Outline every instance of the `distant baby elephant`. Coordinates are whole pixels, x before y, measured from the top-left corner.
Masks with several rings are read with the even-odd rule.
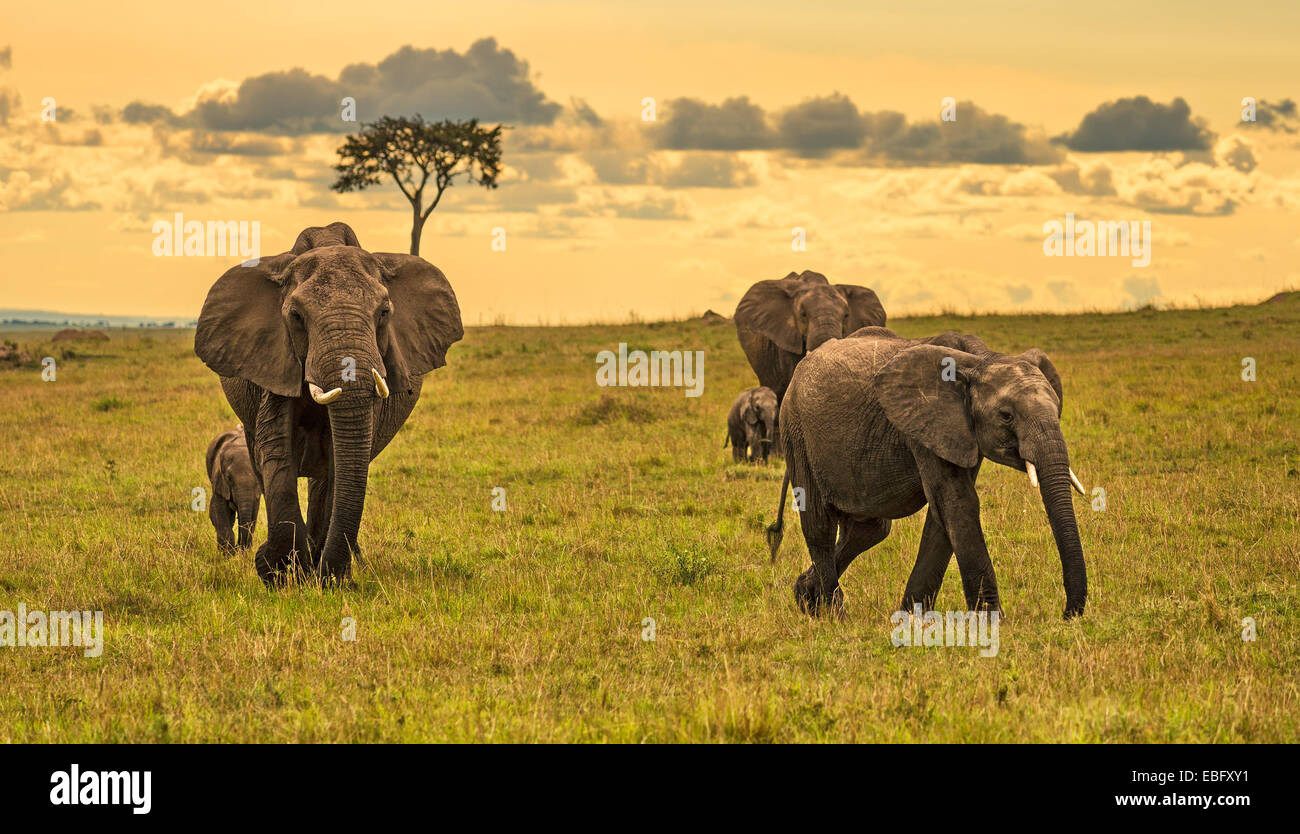
[[[768,387],[755,387],[742,392],[736,399],[728,415],[728,434],[723,447],[729,442],[733,451],[733,461],[739,462],[745,459],[747,453],[750,462],[762,461],[766,463],[773,444],[776,442],[775,431],[778,404],[775,393]]]
[[[261,488],[251,462],[243,427],[219,434],[209,445],[206,455],[207,469],[212,487],[212,493],[209,503],[209,516],[217,534],[218,547],[223,553],[234,552],[236,542],[231,526],[237,527],[238,535],[237,546],[242,549],[250,547],[258,516]]]

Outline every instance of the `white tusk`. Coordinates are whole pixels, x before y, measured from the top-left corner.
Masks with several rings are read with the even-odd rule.
[[[1082,496],[1086,496],[1087,494],[1085,489],[1076,474],[1070,469],[1069,473],[1072,485],[1078,492]]]
[[[1040,485],[1037,476],[1036,469],[1033,463],[1026,461],[1026,469],[1031,485],[1036,488]]]
[[[375,384],[375,390],[379,397],[384,399],[388,398],[390,392],[383,378],[377,371],[372,368],[371,371]]]
[[[320,387],[313,383],[309,383],[309,390],[313,399],[320,404],[328,404],[337,398],[342,392],[342,388],[336,388],[328,392],[324,392]]]

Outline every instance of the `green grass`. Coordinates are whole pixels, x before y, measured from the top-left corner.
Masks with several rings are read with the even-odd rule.
[[[1090,578],[1089,610],[1079,622],[1063,623],[1060,567],[1042,509],[1021,473],[987,464],[980,478],[984,525],[1007,613],[996,658],[971,649],[893,649],[890,620],[915,557],[922,515],[896,523],[892,536],[856,561],[845,576],[846,621],[809,621],[795,610],[791,584],[808,559],[795,523],[774,566],[768,564],[762,529],[774,516],[781,468],[734,466],[722,445],[726,412],[736,392],[754,384],[731,328],[694,322],[558,328],[474,328],[429,379],[413,417],[372,467],[355,590],[326,592],[307,585],[270,593],[257,581],[250,554],[221,558],[206,514],[189,509],[210,438],[236,423],[214,376],[193,357],[190,332],[111,332],[112,341],[60,355],[29,332],[9,335],[36,356],[61,356],[56,383],[41,383],[39,366],[0,371],[0,609],[103,609],[107,625],[103,656],[88,659],[76,648],[0,648],[5,707],[0,741],[1194,741],[1297,741],[1300,603],[1300,303],[1101,315],[908,319],[893,324],[904,335],[970,331],[1000,350],[1046,349],[1066,380],[1064,430],[1084,483],[1107,490],[1105,513],[1076,500]],[[707,350],[705,394],[595,387],[596,352],[622,342],[647,348]],[[941,609],[963,607],[955,560],[938,601]],[[1241,381],[1241,359],[1256,358],[1258,382]],[[491,511],[494,486],[507,488],[507,512]],[[1258,641],[1241,641],[1242,618],[1256,618]],[[343,617],[356,618],[357,642],[341,639]],[[644,619],[654,618],[656,640],[641,640]]]

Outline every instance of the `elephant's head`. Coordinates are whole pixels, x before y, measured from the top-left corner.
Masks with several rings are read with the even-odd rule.
[[[753,285],[738,304],[735,315],[737,325],[762,334],[786,352],[801,356],[833,338],[841,338],[862,327],[873,325],[884,326],[886,322],[885,312],[875,293],[866,287],[829,283],[825,276],[811,271],[800,274],[791,273],[782,279],[761,281]]]
[[[747,426],[747,434],[752,438],[751,443],[762,444],[762,451],[764,458],[776,440],[774,431],[776,423],[778,404],[775,394],[769,388],[759,387],[751,392],[749,405],[744,414]]]
[[[209,291],[197,327],[194,350],[220,376],[245,379],[278,396],[298,398],[307,394],[328,412],[333,446],[334,506],[323,556],[327,565],[346,563],[355,544],[364,500],[375,418],[390,391],[412,394],[418,377],[445,364],[445,351],[463,335],[458,304],[450,285],[439,270],[416,255],[370,253],[362,249],[352,228],[338,223],[303,230],[291,251],[263,260],[256,267],[238,266],[225,273]]]
[[[1027,472],[1030,482],[1039,489],[1061,559],[1066,597],[1065,618],[1082,614],[1087,596],[1086,569],[1070,492],[1072,487],[1085,493],[1072,469],[1060,425],[1063,393],[1059,373],[1045,354],[1036,348],[1015,356],[990,352],[980,355],[928,343],[900,350],[876,376],[876,394],[889,421],[910,440],[951,463],[968,468],[976,466],[981,457]]]

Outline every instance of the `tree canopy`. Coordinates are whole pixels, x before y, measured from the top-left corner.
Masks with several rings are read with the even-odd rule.
[[[501,124],[491,128],[479,127],[478,120],[426,122],[419,114],[413,117],[384,117],[364,126],[357,135],[349,135],[337,152],[340,161],[334,167],[340,174],[331,189],[341,193],[359,191],[383,181],[385,175],[391,176],[411,204],[413,212],[410,253],[418,256],[422,230],[427,219],[439,203],[446,189],[458,178],[495,190],[501,170]],[[430,202],[424,206],[425,192],[431,186],[434,190]]]

